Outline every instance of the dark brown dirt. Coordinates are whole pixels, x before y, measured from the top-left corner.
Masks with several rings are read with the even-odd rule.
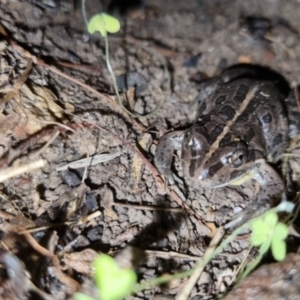
[[[242,190],[229,188],[210,190],[185,189],[186,205],[193,211],[187,211],[180,200],[176,203],[173,196],[168,194],[152,165],[156,139],[163,133],[173,128],[185,128],[192,122],[195,115],[189,105],[197,95],[197,86],[193,79],[216,76],[225,68],[241,63],[251,63],[271,68],[285,77],[292,87],[300,84],[300,38],[297,30],[300,26],[300,2],[279,0],[267,1],[198,1],[194,0],[136,1],[138,5],[122,8],[113,0],[106,8],[121,21],[121,31],[109,37],[111,62],[116,76],[135,71],[142,75],[142,84],[147,83],[147,89],[123,91],[130,100],[130,109],[140,114],[147,114],[167,97],[167,77],[164,68],[168,68],[171,79],[171,95],[161,109],[147,118],[132,119],[120,109],[115,99],[105,60],[104,40],[99,35],[91,36],[87,34],[82,16],[80,1],[62,0],[0,0],[0,24],[2,28],[0,44],[0,92],[3,98],[0,104],[1,167],[24,165],[42,158],[46,163],[45,167],[5,180],[1,185],[1,200],[0,204],[3,239],[1,250],[12,252],[21,260],[27,273],[23,288],[14,293],[8,282],[16,286],[16,279],[4,280],[0,291],[3,299],[68,299],[78,287],[86,293],[92,293],[90,264],[96,251],[115,255],[129,245],[136,246],[148,255],[135,267],[140,280],[153,278],[165,273],[173,273],[190,269],[206,250],[216,228],[231,220],[237,209],[247,206],[244,194],[253,195],[255,186]],[[208,265],[191,294],[191,299],[213,299],[224,292],[234,283],[237,269],[247,253],[249,235],[245,235],[236,240]],[[163,288],[157,287],[137,294],[131,299],[173,299],[185,284],[185,279]],[[246,31],[242,21],[253,16],[267,18],[269,26],[266,30]],[[16,235],[20,230],[36,228],[32,235],[39,244],[55,254],[59,265],[48,254],[33,248],[27,235]],[[105,153],[108,159],[83,168],[87,163],[80,166],[63,167],[68,163]],[[100,1],[86,0],[87,15],[91,16],[103,9]],[[58,274],[60,269],[65,275]]]

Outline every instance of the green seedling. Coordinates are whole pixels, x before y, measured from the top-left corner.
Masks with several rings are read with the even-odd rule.
[[[105,44],[105,56],[107,68],[110,74],[114,91],[119,104],[122,109],[129,115],[134,118],[146,117],[154,114],[157,110],[161,108],[166,101],[170,98],[171,88],[171,82],[169,73],[165,62],[164,66],[164,70],[167,77],[167,81],[166,83],[168,87],[166,93],[166,97],[157,106],[153,111],[145,115],[133,113],[126,108],[123,104],[120,97],[115,75],[110,62],[109,46],[108,37],[108,33],[117,33],[120,29],[120,23],[118,19],[114,17],[103,12],[95,15],[88,21],[86,14],[85,4],[85,0],[81,0],[83,17],[87,27],[88,32],[91,34],[95,34],[97,31],[104,38]]]
[[[112,16],[105,13],[99,13],[101,14],[94,15],[90,20],[87,27],[89,34],[93,34],[98,31],[103,37],[107,37],[107,33],[115,33],[119,31],[120,29],[120,23],[118,19]]]
[[[288,227],[284,224],[278,221],[278,215],[274,212],[269,212],[269,213],[255,220],[252,224],[252,228],[251,245],[264,248],[271,248],[272,253],[274,257],[277,261],[281,261],[285,258],[286,254],[286,246],[284,241],[288,235]]]
[[[132,293],[137,281],[137,277],[134,271],[127,269],[123,269],[118,266],[113,258],[104,254],[100,254],[95,260],[93,264],[95,272],[94,274],[94,278],[101,300],[120,300]],[[96,300],[89,296],[79,293],[75,295],[75,300]]]
[[[115,75],[110,62],[109,53],[109,44],[107,34],[108,32],[112,33],[116,33],[120,28],[120,24],[118,20],[112,16],[102,13],[93,16],[88,22],[86,21],[88,32],[93,35],[95,32],[99,32],[104,38],[105,42],[105,50],[106,64],[112,80],[114,90],[120,107],[130,115],[134,117],[138,117],[137,115],[130,112],[123,104],[120,97],[118,89]],[[84,17],[86,20],[85,12],[84,10]],[[82,2],[84,5],[84,0]]]
[[[258,217],[251,222],[252,235],[250,240],[251,246],[259,247],[259,254],[255,261],[240,275],[240,279],[245,278],[259,263],[268,250],[271,249],[272,254],[275,260],[280,261],[284,260],[286,256],[286,245],[285,240],[288,235],[288,227],[283,223],[278,221],[278,217],[277,213],[281,211],[288,211],[290,214],[294,207],[293,203],[284,202],[277,207]]]
[[[118,300],[123,298],[131,293],[137,281],[137,277],[134,271],[127,269],[122,269],[118,266],[113,258],[107,255],[102,254],[97,258],[94,263],[95,271],[95,281],[100,293],[102,300]]]

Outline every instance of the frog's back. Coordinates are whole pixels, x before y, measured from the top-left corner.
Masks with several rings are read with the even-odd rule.
[[[220,148],[231,142],[238,139],[247,143],[249,147],[261,152],[263,156],[276,161],[284,151],[288,142],[288,121],[287,112],[284,102],[284,98],[275,85],[271,82],[252,80],[254,79],[238,79],[224,85],[213,94],[206,102],[206,107],[199,114],[198,121],[204,124],[208,133],[209,139],[213,142],[221,131],[223,137],[219,144]]]

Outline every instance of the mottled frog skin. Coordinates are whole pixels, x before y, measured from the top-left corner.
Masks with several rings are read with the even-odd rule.
[[[160,138],[156,152],[155,163],[160,173],[167,177],[170,184],[174,184],[174,177],[171,171],[171,165],[174,151],[181,148],[181,162],[185,181],[194,187],[213,188],[243,184],[250,179],[254,179],[260,183],[260,190],[257,196],[236,220],[230,223],[227,227],[234,227],[263,212],[272,205],[272,199],[281,197],[284,190],[284,185],[282,179],[269,163],[279,162],[288,144],[291,135],[295,135],[298,130],[299,123],[289,124],[288,115],[284,97],[277,88],[275,84],[271,82],[247,78],[233,79],[229,73],[222,77],[211,80],[203,90],[199,105],[197,118],[191,127],[184,131],[175,131],[167,133]],[[293,126],[293,133],[290,131]]]

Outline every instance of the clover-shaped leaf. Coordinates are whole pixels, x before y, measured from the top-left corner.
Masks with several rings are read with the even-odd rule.
[[[120,23],[118,19],[112,16],[105,13],[101,13],[93,16],[88,23],[88,27],[87,28],[89,33],[92,34],[96,32],[97,31],[101,32],[100,33],[103,37],[107,36],[107,33],[115,33],[119,31],[120,29]]]
[[[243,278],[249,274],[260,262],[264,254],[268,252],[270,247],[274,258],[278,261],[280,261],[284,259],[286,255],[286,245],[285,240],[288,235],[288,227],[284,223],[278,222],[278,217],[277,212],[282,211],[286,211],[291,212],[293,209],[293,207],[285,204],[286,205],[281,205],[258,217],[251,222],[252,233],[251,238],[251,245],[259,247],[259,254],[255,261],[250,264],[240,277]]]
[[[135,272],[129,269],[123,269],[119,268],[114,259],[107,255],[102,254],[94,260],[95,273],[94,277],[102,300],[116,300],[123,299],[124,297],[132,292],[137,279]]]
[[[253,221],[252,226],[251,244],[254,246],[259,246],[264,243],[267,239],[271,238],[271,236],[276,224],[278,221],[278,217],[276,213],[274,212],[270,212],[260,217]]]
[[[282,223],[278,223],[275,228],[274,231],[271,244],[272,253],[274,257],[277,261],[281,261],[285,258],[286,254],[286,244],[284,240],[285,240],[288,235],[288,229],[286,225]]]
[[[288,235],[288,229],[286,225],[280,222],[278,222],[278,218],[277,214],[273,211],[265,214],[253,221],[252,225],[252,229],[251,244],[254,246],[260,246],[260,252],[265,254],[271,245],[272,253],[274,257],[278,262],[284,259],[286,254],[286,247],[285,240]]]

